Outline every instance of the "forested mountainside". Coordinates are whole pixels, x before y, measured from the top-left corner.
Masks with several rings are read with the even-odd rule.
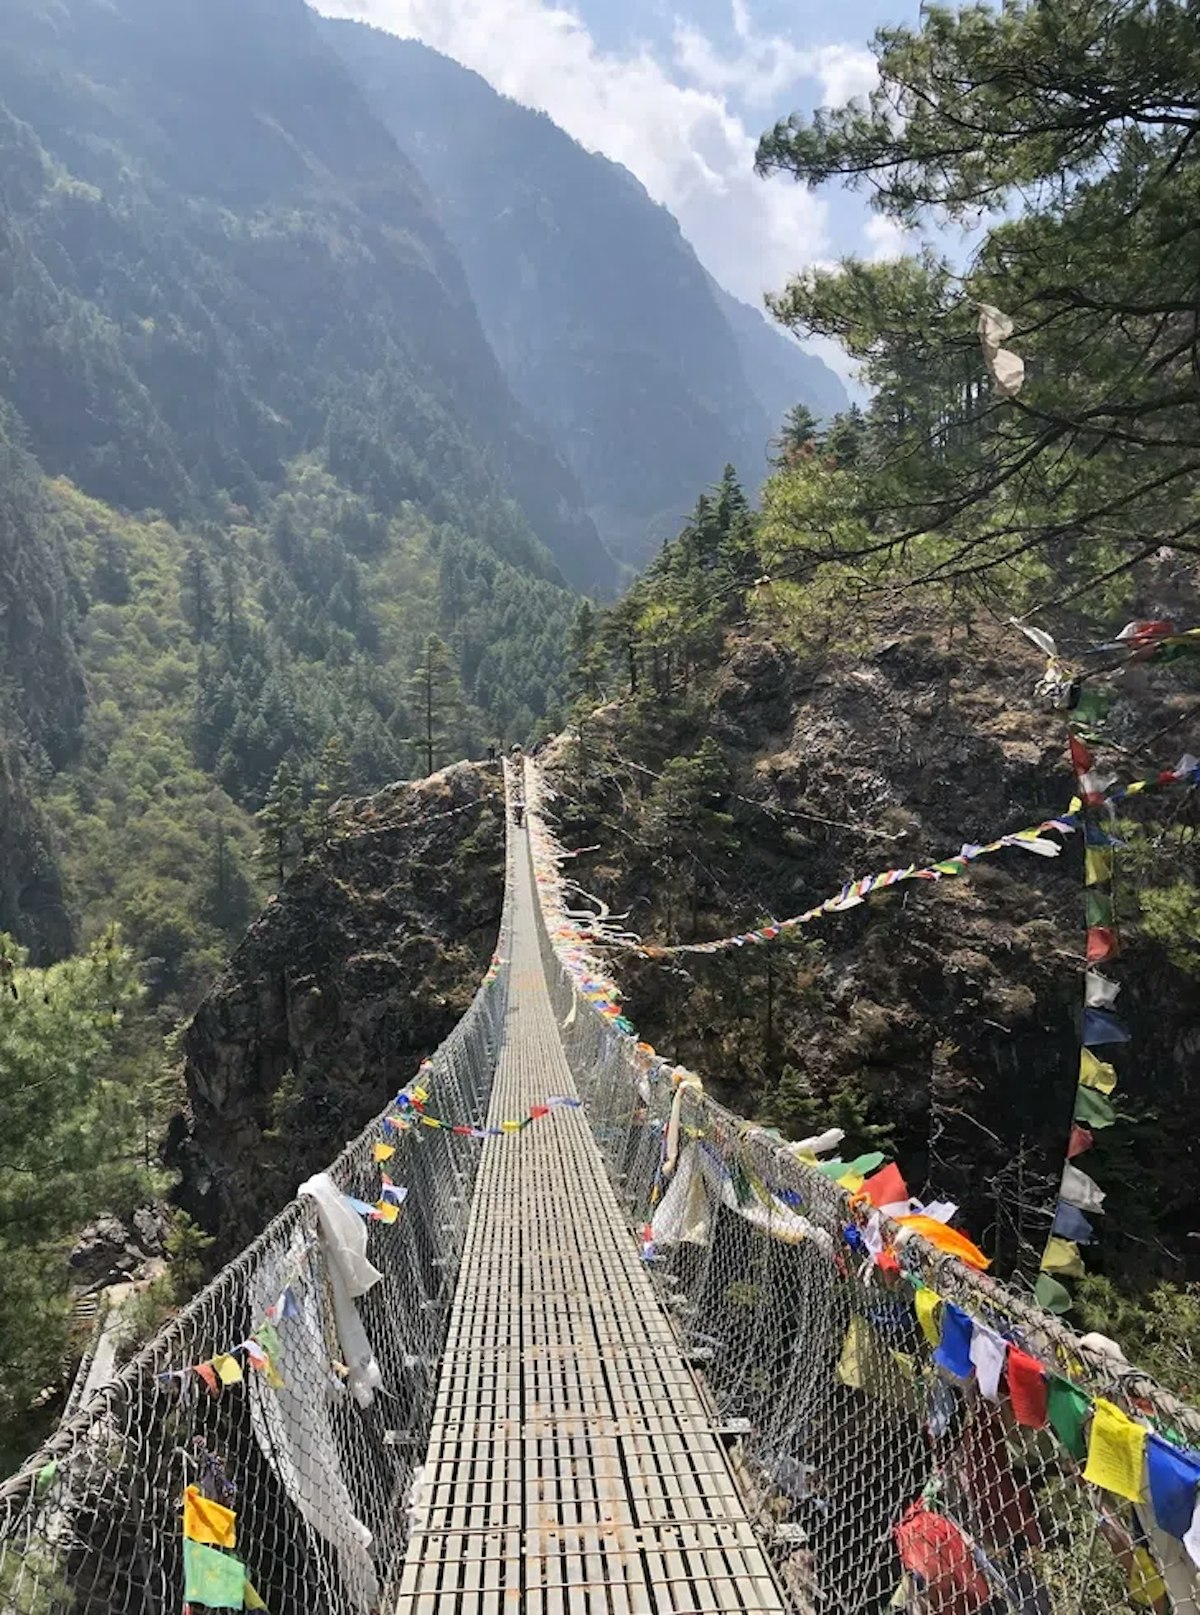
[[[365,104],[300,0],[167,1],[11,0],[0,57],[0,136],[5,182],[4,257],[8,287],[0,329],[0,376],[46,472],[70,475],[86,492],[129,510],[155,506],[173,517],[198,515],[216,494],[258,512],[296,455],[320,450],[332,474],[381,510],[411,499],[433,519],[466,528],[501,556],[539,574],[597,586],[610,581],[573,479],[513,402],[481,331],[461,269],[416,173]]]
[[[789,408],[800,402],[824,418],[847,406],[842,384],[824,364],[712,282],[669,212],[655,204],[628,170],[578,145],[548,118],[497,93],[481,77],[422,45],[355,22],[326,20],[321,29],[345,60],[380,117],[425,177],[464,265],[485,329],[514,392],[563,453],[583,488],[592,515],[611,550],[639,566],[676,530],[696,496],[732,459],[755,487],[767,470],[767,446]]]

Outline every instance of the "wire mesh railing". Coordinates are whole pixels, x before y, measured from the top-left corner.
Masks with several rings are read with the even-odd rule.
[[[327,1169],[324,1200],[304,1193],[58,1430],[44,1449],[0,1489],[0,1612],[7,1615],[159,1615],[189,1608],[260,1608],[317,1615],[366,1615],[385,1607],[404,1558],[413,1494],[427,1443],[440,1363],[481,1146],[449,1129],[395,1124],[384,1112]],[[511,906],[507,892],[496,960],[467,1013],[419,1075],[432,1103],[462,1118],[485,1115],[504,1027]],[[351,1247],[366,1235],[365,1257],[381,1278],[363,1291],[365,1269],[345,1248],[339,1216],[351,1196]],[[193,1513],[185,1541],[184,1502]]]
[[[687,1356],[699,1371],[782,1586],[799,1615],[1110,1615],[1126,1608],[1200,1615],[1200,1579],[1179,1535],[1162,1530],[1142,1470],[1126,1479],[1125,1496],[1084,1479],[1098,1407],[1112,1407],[1143,1435],[1113,1425],[1128,1461],[1151,1430],[1178,1452],[1200,1446],[1200,1416],[1093,1336],[1080,1339],[1017,1292],[915,1238],[896,1241],[895,1262],[880,1268],[864,1245],[864,1216],[833,1180],[798,1159],[781,1139],[748,1124],[707,1097],[697,1079],[670,1066],[614,1021],[612,990],[579,915],[568,912],[558,846],[546,824],[545,786],[532,770],[526,791],[543,914],[542,950],[566,1051],[597,1140]]]

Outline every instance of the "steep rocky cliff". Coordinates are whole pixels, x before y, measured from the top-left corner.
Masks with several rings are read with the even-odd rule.
[[[604,705],[550,753],[572,837],[589,851],[572,866],[575,877],[650,941],[718,937],[800,913],[859,875],[937,859],[1064,811],[1075,785],[1065,754],[1065,720],[1033,695],[1042,662],[1013,630],[986,625],[952,638],[944,624],[910,609],[881,627],[863,624],[858,650],[789,649],[762,629],[732,634],[716,669],[686,695],[665,699],[652,689]],[[780,1125],[791,1138],[839,1123],[850,1151],[879,1143],[896,1152],[914,1190],[949,1194],[1003,1270],[1036,1268],[1064,1155],[1078,1067],[1083,960],[1082,852],[1078,839],[1054,861],[1014,850],[978,862],[964,878],[902,886],[797,932],[795,943],[652,961],[617,956],[632,1019],[649,1041],[703,1074],[708,1086],[740,1112]],[[1134,1037],[1119,1056],[1118,1125],[1098,1135],[1086,1165],[1108,1192],[1103,1238],[1087,1265],[1136,1286],[1196,1274],[1200,1165],[1191,1119],[1200,1028],[1187,952],[1149,910],[1154,896],[1191,867],[1196,798],[1177,791],[1122,810],[1122,826],[1151,826],[1118,861],[1117,909],[1124,926],[1120,1010]],[[1108,754],[1125,779],[1149,774],[1200,746],[1200,718],[1186,668],[1130,673],[1116,684]],[[696,759],[707,740],[719,749],[701,790],[670,759]]]
[[[503,895],[505,821],[500,770],[463,763],[412,787],[396,786],[340,809],[329,844],[309,857],[266,907],[195,1016],[184,1037],[186,1110],[176,1121],[170,1149],[182,1177],[178,1200],[217,1236],[216,1255],[228,1255],[256,1233],[311,1172],[321,1169],[435,1049],[468,1006],[495,945]]]

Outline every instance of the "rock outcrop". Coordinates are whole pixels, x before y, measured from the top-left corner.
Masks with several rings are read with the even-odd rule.
[[[184,1038],[186,1106],[173,1128],[167,1151],[182,1176],[176,1199],[216,1237],[213,1255],[224,1258],[260,1230],[306,1177],[333,1158],[448,1034],[471,1000],[495,945],[503,899],[504,799],[499,769],[462,763],[414,786],[394,786],[363,800],[338,807],[329,841],[293,874],[250,930],[188,1027]]]

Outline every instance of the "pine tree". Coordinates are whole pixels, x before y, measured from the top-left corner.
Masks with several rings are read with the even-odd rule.
[[[435,772],[435,760],[447,748],[452,730],[461,718],[462,698],[458,675],[445,644],[437,635],[430,635],[426,641],[419,664],[410,679],[409,697],[416,728],[412,742],[425,764],[427,775]]]
[[[299,782],[289,761],[285,758],[278,765],[264,804],[256,816],[261,837],[256,860],[265,877],[282,883],[293,860],[302,847],[304,810]]]
[[[772,442],[772,463],[777,467],[785,467],[815,451],[819,440],[819,423],[807,405],[801,403],[793,406],[788,412],[777,436]]]
[[[320,840],[325,835],[330,811],[335,803],[349,793],[351,782],[351,770],[341,738],[335,733],[328,737],[323,747],[318,778],[309,812],[309,834],[312,841]]]

